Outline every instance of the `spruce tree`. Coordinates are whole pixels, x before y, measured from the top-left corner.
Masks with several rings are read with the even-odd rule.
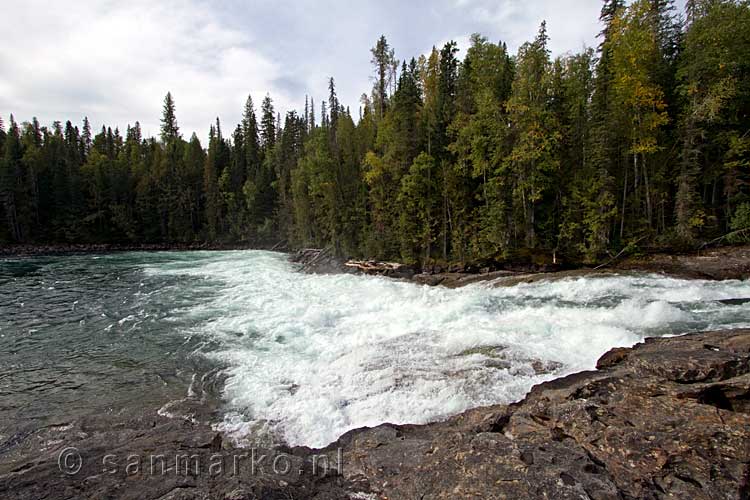
[[[333,77],[330,77],[328,86],[329,90],[329,97],[330,121],[330,127],[334,136],[337,125],[338,121],[339,109],[339,103],[336,94],[335,89],[335,85]]]
[[[371,49],[372,57],[371,63],[375,66],[376,81],[373,90],[373,99],[378,118],[382,119],[388,104],[388,86],[390,82],[391,69],[395,62],[394,51],[389,45],[384,34],[378,40],[375,46]]]
[[[276,118],[272,98],[267,94],[263,100],[261,108],[261,117],[260,134],[261,144],[266,155],[270,153],[276,141]]]
[[[19,211],[19,199],[22,194],[22,167],[21,163],[22,155],[20,135],[18,126],[11,113],[9,129],[4,138],[4,155],[3,160],[0,164],[0,193],[10,237],[15,242],[22,242],[23,236]]]
[[[83,129],[81,137],[83,148],[84,155],[88,155],[92,145],[92,133],[90,124],[88,118],[84,116],[83,125]]]
[[[165,96],[163,108],[163,113],[161,121],[161,140],[166,144],[171,142],[179,137],[179,126],[178,128],[175,112],[175,104],[170,91]]]

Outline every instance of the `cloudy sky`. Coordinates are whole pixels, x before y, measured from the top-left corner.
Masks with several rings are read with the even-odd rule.
[[[198,0],[152,0],[59,2],[32,0],[4,0],[0,62],[0,114],[6,122],[11,112],[22,122],[36,116],[44,123],[69,119],[77,122],[87,115],[97,129],[105,124],[122,128],[139,119],[147,135],[158,134],[163,97],[169,89],[176,100],[178,121],[186,138],[195,130],[203,140],[212,121],[220,116],[225,131],[230,131],[240,119],[243,103],[250,93],[258,106],[267,91],[280,111],[303,108],[305,93],[313,96],[318,104],[327,95],[327,77],[334,76],[341,101],[356,111],[359,96],[372,87],[369,47],[384,33],[400,59],[415,57],[454,38],[464,50],[470,33],[479,32],[493,41],[504,40],[513,52],[525,41],[533,38],[542,19],[547,20],[553,56],[595,44],[601,0],[446,0],[424,1],[382,0],[375,2],[308,0],[287,1],[271,0],[210,2]]]

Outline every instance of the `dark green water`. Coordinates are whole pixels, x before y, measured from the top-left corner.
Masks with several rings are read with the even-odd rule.
[[[33,428],[99,412],[115,412],[134,407],[159,407],[168,401],[184,397],[194,375],[206,373],[212,365],[196,352],[212,348],[206,341],[181,334],[201,320],[181,313],[211,299],[217,285],[209,279],[184,276],[162,276],[144,272],[145,266],[183,260],[196,261],[207,255],[200,253],[185,254],[164,252],[12,259],[0,260],[0,435],[11,435],[20,429]]]

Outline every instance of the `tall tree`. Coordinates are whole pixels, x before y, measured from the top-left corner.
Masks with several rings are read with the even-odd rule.
[[[379,120],[383,118],[388,104],[388,88],[392,75],[392,67],[397,64],[394,51],[389,45],[385,36],[381,35],[376,44],[371,50],[372,56],[371,61],[375,68],[375,86],[373,89],[373,99]]]
[[[9,129],[4,138],[4,157],[0,167],[0,192],[2,199],[4,211],[11,239],[16,242],[22,241],[24,236],[19,211],[19,204],[22,200],[23,190],[22,154],[19,127],[11,114]]]
[[[521,220],[520,231],[524,236],[524,242],[527,247],[534,248],[537,244],[537,230],[539,223],[536,217],[539,203],[543,200],[553,175],[559,167],[559,160],[557,150],[560,139],[559,129],[549,104],[551,66],[549,55],[546,23],[543,22],[534,42],[523,45],[519,50],[511,97],[508,103],[510,118],[514,126],[514,145],[510,155],[507,159],[507,167],[513,178],[514,203],[517,207]]]
[[[628,152],[632,162],[633,198],[636,212],[647,228],[653,229],[655,221],[655,203],[658,198],[654,188],[654,180],[660,172],[659,166],[648,161],[663,147],[659,144],[659,130],[670,121],[666,111],[665,95],[658,81],[657,73],[660,60],[660,50],[652,18],[651,7],[648,0],[637,0],[614,20],[611,44],[613,77],[612,90],[613,103],[624,127],[629,146]]]
[[[165,144],[177,139],[179,136],[179,126],[178,128],[175,112],[175,104],[170,91],[168,92],[164,98],[163,113],[161,123],[161,136],[162,140]]]

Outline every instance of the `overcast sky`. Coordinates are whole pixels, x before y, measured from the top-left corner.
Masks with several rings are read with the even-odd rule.
[[[209,2],[197,0],[112,0],[63,2],[28,0],[4,0],[0,60],[0,114],[6,122],[10,112],[21,122],[36,116],[45,124],[55,120],[80,122],[86,114],[96,129],[105,124],[122,128],[139,119],[146,135],[158,135],[163,97],[170,90],[176,101],[179,126],[187,139],[194,130],[203,141],[210,124],[218,115],[227,136],[238,122],[248,93],[252,95],[257,109],[266,93],[270,93],[278,110],[303,109],[305,93],[315,97],[316,107],[327,94],[327,77],[334,76],[340,100],[356,114],[360,95],[372,87],[371,48],[379,36],[384,33],[401,61],[423,53],[452,39],[458,42],[462,59],[471,33],[479,32],[493,41],[505,40],[513,54],[520,44],[533,38],[541,21],[546,19],[553,55],[580,50],[584,45],[595,46],[601,0],[462,0],[357,2],[313,0],[284,1],[274,0]]]

